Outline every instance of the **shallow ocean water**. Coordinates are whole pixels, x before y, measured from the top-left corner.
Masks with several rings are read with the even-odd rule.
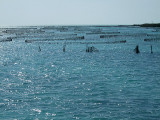
[[[86,119],[103,120],[101,119],[114,120],[158,120],[160,117],[160,32],[158,31],[154,32],[156,28],[124,27],[111,26],[109,27],[85,26],[34,26],[36,27],[18,28],[1,28],[0,33],[1,37],[0,41],[5,39],[8,37],[12,37],[12,41],[8,42],[0,42],[0,119],[5,120],[31,120],[54,119]],[[93,46],[97,48],[99,52],[86,53],[86,41],[87,42],[109,42],[120,41],[125,39],[127,43],[107,44],[88,44],[88,46]],[[139,44],[140,53],[136,54],[133,50]],[[84,36],[85,39],[72,40],[71,38]],[[150,39],[155,37],[157,40],[146,42],[143,39]],[[100,38],[100,35],[114,35],[106,38]],[[31,43],[26,43],[25,40],[35,40]],[[153,54],[150,53],[150,48],[151,44],[153,49]],[[66,51],[63,53],[63,47],[66,43]],[[78,42],[85,42],[85,44],[81,44]],[[6,33],[1,31],[9,30]],[[73,42],[69,44],[68,42]]]

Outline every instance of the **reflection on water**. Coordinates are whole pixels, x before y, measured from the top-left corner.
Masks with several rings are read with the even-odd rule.
[[[137,27],[115,27],[73,26],[51,26],[45,27],[14,28],[6,28],[0,29],[0,57],[0,118],[4,120],[13,119],[104,119],[102,118],[111,119],[150,119],[157,120],[160,116],[160,80],[160,45],[159,40],[146,42],[144,39],[158,39],[160,32],[154,32],[153,28],[148,29]],[[86,45],[93,46],[100,52],[86,52]],[[134,48],[139,45],[140,54],[134,53]],[[118,43],[112,44],[116,41],[121,41],[126,39],[126,43]],[[13,41],[5,41],[7,37],[11,37]],[[26,43],[25,40],[33,41],[30,43]],[[84,36],[84,39],[76,39],[82,36]],[[151,44],[152,46],[153,54],[151,54]],[[62,50],[65,44],[65,52]],[[101,38],[102,35],[106,37]],[[70,38],[77,38],[75,39],[68,39]]]

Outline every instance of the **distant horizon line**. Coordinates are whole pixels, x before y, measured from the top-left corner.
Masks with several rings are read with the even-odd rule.
[[[7,28],[20,27],[34,27],[49,26],[132,26],[136,25],[139,26],[137,25],[151,24],[160,24],[160,23],[143,23],[141,24],[59,24],[45,25],[7,25],[9,26],[4,25],[0,26],[0,28],[4,28],[9,27]]]

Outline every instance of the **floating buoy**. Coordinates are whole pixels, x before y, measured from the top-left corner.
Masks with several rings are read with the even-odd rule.
[[[99,50],[93,46],[89,47],[86,48],[86,52],[99,52]]]

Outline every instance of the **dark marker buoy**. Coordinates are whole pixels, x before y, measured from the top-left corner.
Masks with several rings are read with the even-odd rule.
[[[138,44],[134,50],[137,54],[140,53],[139,48]]]
[[[86,52],[99,52],[99,50],[93,46],[86,48]]]

